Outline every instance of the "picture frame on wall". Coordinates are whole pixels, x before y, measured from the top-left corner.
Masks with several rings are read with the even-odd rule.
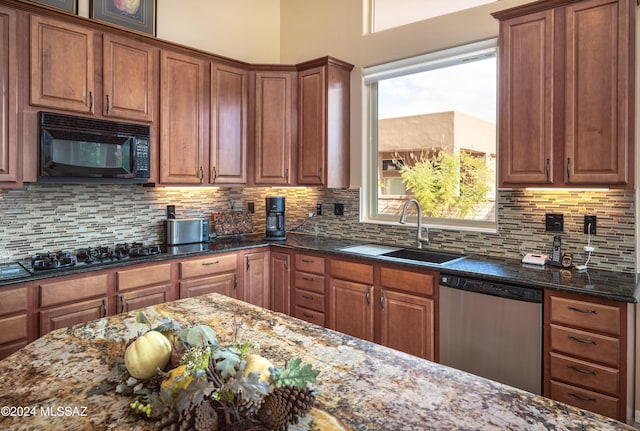
[[[90,8],[90,18],[108,23],[113,24],[132,30],[156,36],[156,10],[157,0],[92,0]]]
[[[31,0],[32,2],[41,4],[53,7],[75,14],[77,14],[77,0]]]

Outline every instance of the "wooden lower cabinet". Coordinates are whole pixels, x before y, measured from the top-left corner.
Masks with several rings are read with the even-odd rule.
[[[40,328],[39,335],[41,336],[53,330],[58,329],[108,316],[108,309],[109,305],[108,296],[111,278],[109,271],[100,271],[100,273],[83,274],[75,276],[57,278],[45,281],[37,285],[38,293]]]
[[[28,298],[28,285],[22,286],[14,286],[0,291],[0,359],[4,358],[10,354],[25,346],[30,340],[29,331]]]
[[[552,291],[545,291],[544,346],[544,395],[551,398],[625,422],[632,420],[630,412],[634,411],[633,398],[629,393],[634,386],[633,373],[634,362],[626,356],[634,344],[632,335],[633,331],[628,329],[634,320],[633,305],[599,298],[588,298],[581,295]]]
[[[242,260],[244,270],[243,291],[243,299],[247,302],[265,308],[271,308],[271,298],[269,280],[269,251],[261,251],[259,252],[250,252],[243,255]]]
[[[163,263],[161,264],[148,264],[116,272],[116,309],[118,313],[126,312],[166,302],[170,300],[175,299],[172,293],[172,263]]]
[[[271,297],[270,308],[271,310],[287,314],[291,314],[291,254],[287,253],[271,251],[270,256],[270,275]]]
[[[230,254],[212,255],[205,258],[199,258],[191,259],[179,262],[180,275],[179,288],[179,297],[184,298],[209,294],[212,293],[217,293],[236,298],[238,297],[237,288],[238,284],[237,267],[237,254],[232,253]]]
[[[359,338],[370,341],[374,341],[374,309],[372,305],[373,285],[359,283],[337,279],[331,277],[329,283],[329,307],[330,311],[328,328]]]

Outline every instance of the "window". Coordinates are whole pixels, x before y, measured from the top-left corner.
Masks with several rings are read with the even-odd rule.
[[[369,107],[370,137],[367,158],[365,189],[363,196],[363,221],[384,222],[398,222],[405,199],[414,198],[420,202],[425,223],[433,226],[495,230],[497,65],[496,60],[496,40],[492,39],[392,63],[366,68],[364,74],[370,100]]]
[[[376,32],[443,15],[471,8],[485,4],[497,2],[495,0],[371,0],[372,20],[372,32]]]

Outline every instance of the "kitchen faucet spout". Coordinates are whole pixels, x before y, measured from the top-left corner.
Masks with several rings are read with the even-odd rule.
[[[429,234],[428,227],[425,227],[425,235],[427,236],[422,237],[422,223],[421,225],[422,213],[421,206],[417,200],[413,198],[407,200],[404,204],[399,223],[402,224],[406,224],[407,220],[407,210],[411,203],[416,205],[417,211],[417,223],[416,246],[417,248],[422,249],[424,244],[429,244]]]

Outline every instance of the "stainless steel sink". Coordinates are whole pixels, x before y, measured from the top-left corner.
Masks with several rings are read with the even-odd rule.
[[[425,262],[437,264],[445,264],[466,257],[466,255],[457,253],[439,251],[435,250],[413,249],[401,249],[381,254],[382,256],[407,260]]]

